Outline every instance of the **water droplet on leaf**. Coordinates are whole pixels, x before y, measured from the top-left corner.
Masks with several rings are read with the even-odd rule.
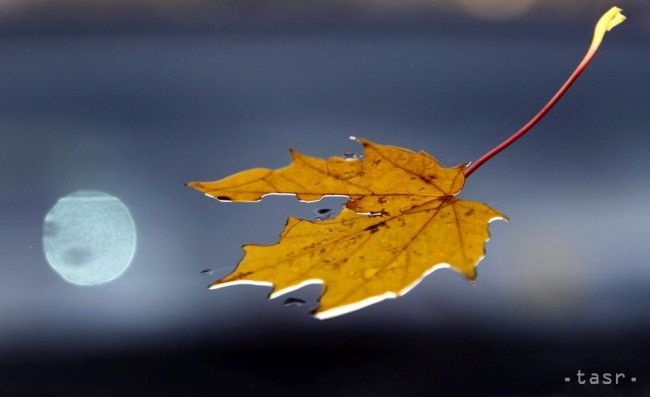
[[[343,158],[348,161],[359,160],[363,157],[355,153],[350,152],[346,152],[343,154]]]
[[[378,268],[369,268],[364,271],[364,278],[369,279],[373,278],[375,275],[379,270]]]

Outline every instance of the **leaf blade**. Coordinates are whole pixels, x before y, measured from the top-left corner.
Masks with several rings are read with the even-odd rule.
[[[435,199],[397,215],[367,216],[345,209],[337,217],[324,221],[309,221],[290,218],[277,245],[248,245],[244,247],[245,255],[233,274],[213,284],[213,288],[244,282],[272,284],[273,297],[303,285],[319,282],[324,284],[325,289],[315,316],[319,318],[329,318],[388,298],[400,296],[408,292],[433,270],[448,266],[472,281],[476,276],[475,269],[484,255],[484,243],[489,239],[488,222],[506,217],[484,204],[448,197]]]
[[[434,158],[425,152],[414,152],[410,150],[393,146],[380,145],[364,139],[356,139],[363,146],[365,155],[362,159],[346,159],[339,157],[324,159],[303,155],[294,150],[290,151],[292,163],[286,167],[275,170],[260,168],[256,168],[241,172],[220,180],[205,182],[188,182],[187,185],[211,197],[224,201],[248,202],[257,201],[270,194],[294,194],[302,201],[316,201],[325,196],[346,196],[350,198],[348,206],[358,212],[397,212],[423,200],[458,194],[464,183],[464,164],[449,168],[442,167]],[[385,198],[393,196],[394,200],[389,201]]]

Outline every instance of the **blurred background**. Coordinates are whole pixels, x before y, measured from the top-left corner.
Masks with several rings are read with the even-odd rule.
[[[648,87],[650,83],[650,1],[619,1],[629,20],[607,35],[596,59],[564,99],[532,133],[471,176],[461,197],[485,202],[508,215],[511,221],[491,223],[492,237],[475,286],[448,269],[435,272],[405,296],[324,322],[309,316],[322,289],[313,285],[290,294],[305,305],[284,305],[282,298],[268,301],[265,287],[245,286],[209,291],[206,285],[235,269],[244,243],[274,243],[288,215],[314,219],[319,208],[338,208],[344,200],[332,198],[307,205],[289,197],[272,197],[255,204],[218,203],[182,186],[184,181],[217,179],[249,167],[279,167],[289,163],[288,147],[318,157],[359,151],[350,134],[431,153],[448,166],[475,159],[523,124],[551,96],[585,54],[596,19],[614,3],[597,0],[345,0],[324,2],[308,0],[182,0],[76,1],[0,0],[0,395],[230,394],[378,396],[435,395],[641,395],[650,394],[650,261],[648,254],[650,215]],[[137,251],[129,269],[112,283],[84,288],[66,282],[49,267],[43,252],[43,219],[58,199],[78,190],[98,190],[120,198],[130,211],[137,231]],[[617,385],[576,385],[575,372],[621,372],[638,379]]]

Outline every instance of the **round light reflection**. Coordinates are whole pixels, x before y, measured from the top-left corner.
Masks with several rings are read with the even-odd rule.
[[[46,258],[52,269],[68,282],[78,285],[98,285],[114,280],[124,273],[132,261],[136,247],[136,234],[134,222],[128,209],[118,198],[99,191],[79,191],[58,200],[45,217],[43,228],[43,245]]]

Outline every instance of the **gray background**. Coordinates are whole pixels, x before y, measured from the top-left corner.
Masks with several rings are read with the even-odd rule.
[[[216,179],[250,167],[281,167],[289,162],[289,146],[309,155],[326,156],[361,150],[348,135],[428,152],[448,166],[477,158],[528,119],[562,83],[587,48],[593,23],[610,4],[579,3],[566,11],[559,3],[538,4],[529,13],[508,18],[479,17],[440,2],[388,10],[378,4],[309,7],[284,1],[275,8],[252,2],[238,10],[203,1],[176,11],[146,3],[135,6],[84,8],[72,1],[56,9],[37,2],[8,2],[0,29],[0,285],[0,388],[7,393],[103,394],[110,391],[200,393],[225,389],[243,392],[379,395],[450,393],[544,393],[577,391],[561,380],[579,370],[627,371],[643,382],[609,389],[641,394],[648,390],[649,266],[650,205],[647,161],[650,143],[648,109],[650,8],[647,1],[624,2],[629,20],[606,36],[599,55],[567,96],[531,134],[472,175],[460,197],[486,202],[509,216],[510,223],[495,222],[476,286],[449,270],[436,271],[408,294],[323,323],[308,316],[321,289],[313,285],[291,295],[307,300],[305,307],[283,306],[282,299],[267,301],[265,288],[249,286],[210,291],[205,286],[234,269],[244,243],[273,243],[288,216],[315,218],[315,209],[340,206],[341,198],[306,205],[288,197],[273,197],[256,204],[220,204],[182,186],[184,181]],[[138,248],[131,267],[120,279],[99,287],[79,287],[66,283],[48,267],[42,252],[42,220],[57,199],[79,189],[100,190],[119,197],[131,211],[138,231]],[[471,372],[472,381],[457,378],[461,371]],[[214,275],[199,274],[208,267]]]

